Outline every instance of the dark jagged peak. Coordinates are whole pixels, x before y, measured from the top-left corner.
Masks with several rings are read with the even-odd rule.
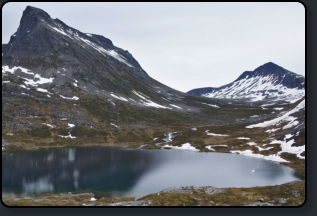
[[[42,10],[31,6],[27,6],[23,13],[20,23],[20,25],[19,29],[28,31],[35,27],[42,21],[50,23],[52,23],[52,20],[49,14]]]
[[[21,17],[32,17],[32,16],[47,18],[51,18],[50,15],[43,10],[35,7],[29,6],[27,6],[23,13],[23,16]]]
[[[133,57],[130,53],[113,45],[112,41],[100,35],[84,33],[76,29],[69,26],[57,18],[56,19],[52,19],[49,14],[42,10],[34,7],[28,6],[23,13],[18,30],[11,38],[9,44],[2,44],[3,55],[2,58],[8,64],[16,65],[18,61],[26,61],[28,62],[30,58],[45,58],[54,55],[56,57],[64,54],[71,55],[75,52],[77,58],[83,59],[87,58],[91,60],[91,56],[97,56],[102,57],[105,61],[104,57],[112,61],[119,61],[130,67],[142,69],[138,62]],[[14,57],[19,55],[19,60]],[[52,63],[46,63],[50,65]]]
[[[265,75],[272,74],[279,75],[283,75],[289,71],[278,65],[272,62],[269,62],[259,67],[254,70],[255,75]]]

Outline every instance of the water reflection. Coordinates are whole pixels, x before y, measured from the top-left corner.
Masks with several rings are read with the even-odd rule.
[[[94,192],[97,196],[134,196],[138,197],[170,187],[191,185],[200,186],[209,185],[219,187],[246,187],[280,184],[304,178],[290,168],[275,162],[233,154],[195,152],[183,150],[132,150],[116,148],[92,147],[90,148],[66,148],[32,151],[25,151],[2,154],[2,186],[3,194],[28,195],[51,193],[62,193],[71,192],[75,193]]]

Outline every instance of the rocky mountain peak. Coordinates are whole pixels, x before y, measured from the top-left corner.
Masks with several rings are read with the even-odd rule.
[[[50,15],[43,10],[31,6],[27,6],[23,13],[22,19],[28,17],[36,17],[51,18]]]
[[[277,100],[284,100],[290,102],[295,101],[305,95],[305,77],[289,71],[272,62],[268,62],[260,66],[253,71],[245,71],[235,80],[233,82],[218,88],[214,88],[210,87],[206,88],[194,89],[186,93],[194,95],[215,98],[245,99],[251,99],[251,101],[270,100],[268,99]]]
[[[52,20],[49,14],[42,10],[34,7],[28,6],[27,6],[23,13],[18,31],[22,32],[27,31],[25,32],[32,30],[36,27],[37,27],[40,22],[43,21],[48,23],[52,23]]]

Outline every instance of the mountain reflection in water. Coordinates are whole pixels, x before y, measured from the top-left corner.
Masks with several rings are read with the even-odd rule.
[[[191,185],[200,186],[233,187],[246,187],[279,184],[301,179],[292,169],[278,163],[234,154],[193,152],[184,150],[135,150],[107,147],[78,147],[74,148],[60,148],[32,151],[8,152],[2,154],[2,196],[38,195],[48,193],[64,193],[71,192],[75,193],[94,192],[97,198],[103,196],[134,196],[138,197],[170,187]]]

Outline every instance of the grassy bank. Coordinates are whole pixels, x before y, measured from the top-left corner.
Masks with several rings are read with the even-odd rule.
[[[280,185],[259,187],[243,188],[223,188],[227,192],[216,194],[208,194],[201,191],[194,191],[188,194],[178,193],[163,193],[161,192],[147,195],[137,200],[145,200],[150,201],[152,206],[234,206],[243,206],[260,200],[261,198],[263,203],[268,202],[274,205],[283,206],[301,206],[305,201],[305,181],[297,181]],[[65,206],[102,205],[108,203],[115,203],[129,201],[134,201],[134,197],[104,197],[95,201],[90,201],[94,194],[90,193],[84,194],[47,194],[39,196],[17,197],[4,197],[3,202],[8,206]]]

